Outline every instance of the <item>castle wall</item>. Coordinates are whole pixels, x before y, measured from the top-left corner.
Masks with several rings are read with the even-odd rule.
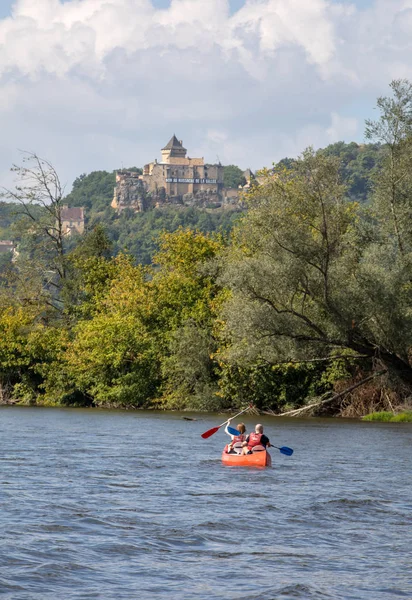
[[[221,206],[226,200],[222,197],[224,168],[220,165],[205,164],[203,158],[190,158],[186,156],[186,150],[174,135],[166,147],[162,149],[162,162],[156,161],[146,164],[140,176],[135,173],[121,171],[116,174],[116,185],[112,207],[119,211],[125,208],[131,208],[136,211],[143,211],[153,206],[159,206],[168,202],[180,203],[196,206]]]
[[[144,173],[142,179],[148,191],[156,193],[160,188],[164,187],[167,195],[171,197],[182,196],[186,194],[194,194],[199,191],[210,191],[218,194],[223,184],[223,167],[216,165],[192,164],[184,164],[176,163],[172,164],[158,163],[151,163]]]

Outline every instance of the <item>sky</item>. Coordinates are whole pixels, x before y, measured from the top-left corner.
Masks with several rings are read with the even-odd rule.
[[[2,126],[0,141],[0,186],[12,186],[11,166],[22,162],[22,150],[34,152],[53,163],[68,191],[77,175],[97,170],[112,170],[123,167],[141,166],[160,157],[160,150],[174,134],[182,140],[190,156],[256,170],[288,156],[296,156],[310,145],[319,148],[340,140],[364,142],[364,120],[375,116],[376,97],[390,94],[389,83],[396,78],[412,79],[412,0],[64,0],[0,0],[0,115]]]

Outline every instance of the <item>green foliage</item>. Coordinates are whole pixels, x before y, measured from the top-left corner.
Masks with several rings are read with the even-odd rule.
[[[320,394],[331,388],[331,384],[322,382],[323,366],[312,364],[298,364],[272,365],[257,359],[243,365],[239,364],[226,363],[221,365],[221,373],[219,381],[220,395],[226,399],[230,399],[230,405],[240,407],[249,402],[253,403],[255,407],[261,410],[271,409],[277,412],[281,412],[291,406],[296,407],[303,405],[307,397]]]
[[[215,274],[206,273],[201,266],[216,257],[223,249],[223,244],[221,240],[205,236],[200,232],[180,229],[174,233],[164,233],[160,238],[160,248],[154,259],[157,268],[154,273],[152,281],[152,289],[154,296],[155,314],[158,326],[161,330],[174,331],[187,321],[192,320],[199,326],[211,327],[215,307],[213,302],[220,290],[215,281]]]
[[[368,414],[363,417],[363,420],[367,421],[388,422],[412,422],[412,411],[406,411],[398,414],[394,414],[390,412],[383,411],[381,412],[377,412]]]
[[[101,211],[110,206],[113,199],[113,192],[116,182],[115,172],[99,171],[95,171],[88,174],[83,174],[76,178],[73,184],[72,190],[65,198],[65,202],[70,206],[83,206],[89,211],[92,209],[97,212]]]
[[[12,239],[11,234],[11,228],[17,217],[16,212],[18,208],[17,205],[11,202],[0,202],[0,240]]]
[[[89,402],[101,406],[147,407],[154,404],[170,407],[194,405],[204,407],[213,401],[216,379],[208,345],[214,343],[206,328],[212,329],[214,299],[219,290],[211,276],[201,270],[201,266],[214,257],[222,248],[221,242],[189,230],[180,230],[172,234],[165,233],[161,236],[156,269],[148,269],[134,265],[130,257],[119,255],[115,258],[105,259],[94,252],[90,255],[79,250],[73,252],[73,263],[78,272],[79,290],[79,306],[74,313],[78,319],[72,329],[70,341],[59,357],[60,362],[59,377],[55,380],[46,375],[46,399],[54,394],[62,402]],[[190,381],[195,376],[196,384]],[[97,239],[105,241],[99,234]]]
[[[0,233],[19,242],[19,259],[11,264],[9,254],[0,265],[0,382],[4,394],[26,403],[211,410],[253,403],[259,408],[278,411],[302,406],[310,396],[317,396],[373,365],[389,371],[387,382],[401,376],[406,395],[412,387],[411,349],[412,333],[412,86],[406,81],[392,82],[392,97],[378,99],[379,119],[367,122],[368,145],[337,143],[317,152],[310,149],[297,159],[285,159],[263,174],[247,194],[247,212],[216,211],[171,207],[136,214],[126,210],[119,215],[110,207],[116,175],[102,171],[78,177],[64,203],[86,207],[87,233],[83,236],[63,236],[57,220],[62,199],[57,175],[50,164],[31,154],[35,167],[17,169],[26,184],[10,195],[22,206],[26,217],[12,224],[13,207],[0,202]],[[225,184],[233,188],[244,183],[242,170],[230,164],[225,170]],[[47,204],[47,182],[55,181],[57,193]],[[410,411],[390,416],[391,420],[411,420]],[[390,419],[381,414],[370,418]]]
[[[11,269],[13,265],[12,261],[13,259],[13,255],[11,252],[7,251],[7,252],[0,253],[0,282],[1,280],[1,274],[5,273]]]
[[[331,389],[336,382],[348,380],[353,376],[356,370],[356,366],[361,362],[359,358],[354,357],[353,352],[346,350],[340,350],[331,353],[329,361],[324,362],[324,365],[321,369],[320,383],[325,386],[325,389]]]
[[[351,200],[364,203],[369,200],[372,190],[374,178],[379,171],[385,152],[385,147],[382,143],[358,144],[354,142],[348,143],[340,141],[326,147],[319,152],[326,157],[335,157],[339,162],[338,171],[341,181],[346,185],[348,198]],[[299,162],[295,159],[285,158],[275,165],[275,171],[294,170]]]
[[[386,242],[388,235],[391,246],[395,241],[396,246],[394,250],[399,252],[403,261],[409,260],[412,255],[412,235],[410,225],[412,214],[412,200],[411,196],[412,182],[412,84],[405,80],[396,80],[391,83],[392,97],[388,98],[379,98],[377,103],[380,115],[376,121],[368,120],[366,124],[366,137],[385,144],[384,155],[381,168],[374,179],[375,187],[372,215],[379,223],[379,232]]]
[[[339,182],[339,161],[321,152],[306,151],[295,164],[294,169],[266,173],[266,181],[249,194],[249,211],[235,232],[221,282],[230,287],[232,294],[223,311],[222,318],[226,323],[226,337],[230,341],[222,355],[232,364],[242,354],[251,364],[262,359],[270,362],[324,358],[337,348],[351,350],[356,354],[374,358],[379,347],[379,356],[385,365],[405,381],[412,384],[412,370],[409,364],[409,352],[412,342],[410,259],[406,262],[396,236],[388,237],[380,233],[386,230],[387,221],[376,214],[372,232],[358,204],[347,200],[347,189]]]
[[[39,320],[39,316],[35,308],[9,307],[1,312],[0,319],[0,386],[7,392],[8,396],[24,402],[34,402],[41,392],[45,380],[49,376],[53,378],[58,367],[58,356],[66,342],[66,331],[62,328],[56,328],[50,325],[46,326]]]
[[[96,304],[106,292],[117,272],[118,262],[110,260],[111,256],[112,243],[107,236],[104,228],[98,225],[84,236],[73,250],[67,255],[67,268],[70,274],[67,278],[62,293],[66,315],[89,317],[95,312]]]
[[[161,210],[156,209],[143,213],[136,214],[123,212],[118,218],[113,219],[107,229],[108,234],[113,241],[115,252],[125,250],[135,257],[138,263],[147,265],[151,264],[154,255],[158,248],[158,239],[163,230],[172,233],[180,228],[196,230],[206,234],[215,232],[225,234],[229,233],[234,223],[239,217],[239,213],[232,211],[208,211],[192,208],[185,209],[169,207]]]
[[[217,394],[217,380],[216,365],[213,359],[213,352],[216,348],[216,342],[208,329],[202,328],[191,321],[187,321],[171,335],[168,352],[162,361],[162,374],[164,382],[162,389],[162,399],[160,405],[169,409],[183,410],[188,408],[196,410],[211,410],[218,409],[220,404]]]
[[[361,202],[366,202],[371,195],[373,178],[378,171],[384,155],[384,149],[382,145],[378,143],[374,144],[363,144],[359,145],[353,142],[348,144],[342,142],[338,142],[328,146],[322,152],[327,156],[336,156],[339,160],[339,173],[342,180],[347,186],[349,199]]]
[[[150,312],[148,304],[148,289],[143,268],[134,266],[129,258],[120,255],[109,263],[113,266],[111,278],[106,288],[97,287],[98,295],[92,299],[95,305],[91,318],[80,320],[73,329],[73,339],[63,357],[64,368],[70,386],[65,393],[77,390],[100,406],[146,406],[155,393],[157,386],[159,367],[155,352],[156,340],[150,333],[146,323]]]
[[[224,174],[223,179],[225,188],[237,188],[246,184],[246,180],[244,176],[243,172],[238,166],[234,165],[224,166]]]
[[[154,394],[158,377],[158,364],[153,348],[153,341],[136,314],[126,314],[118,309],[116,312],[96,315],[91,321],[82,321],[75,329],[75,339],[66,355],[68,377],[83,394],[93,398],[94,404],[101,406],[129,406],[138,407],[147,406]]]

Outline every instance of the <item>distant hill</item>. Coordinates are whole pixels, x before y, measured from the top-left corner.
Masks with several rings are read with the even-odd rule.
[[[347,184],[350,199],[362,202],[366,202],[371,189],[371,179],[383,155],[384,147],[378,144],[363,144],[338,142],[328,146],[320,151],[329,156],[336,156],[341,161],[341,168],[340,170],[343,182]],[[295,159],[286,158],[281,160],[278,164],[287,167],[292,166]]]
[[[88,174],[82,174],[74,181],[72,191],[66,196],[65,201],[69,206],[83,206],[86,210],[86,225],[89,230],[98,224],[104,224],[116,252],[125,249],[135,256],[138,262],[148,265],[156,248],[155,238],[163,230],[172,232],[181,226],[199,230],[203,232],[220,232],[227,234],[241,214],[236,211],[217,211],[192,208],[171,207],[136,214],[126,210],[119,216],[111,206],[115,184],[115,172],[95,171]],[[371,187],[371,177],[375,171],[383,154],[383,147],[377,144],[362,144],[338,142],[325,148],[320,152],[338,157],[341,162],[341,173],[343,181],[348,185],[349,197],[362,203],[367,202]],[[16,233],[12,228],[12,223],[18,218],[16,205],[2,202],[0,206],[0,239],[16,239]],[[224,181],[227,187],[237,187],[244,184],[243,171],[235,165],[227,165],[225,169]],[[287,158],[280,160],[277,166],[292,166],[295,159]],[[141,173],[141,169],[133,167],[127,170]]]

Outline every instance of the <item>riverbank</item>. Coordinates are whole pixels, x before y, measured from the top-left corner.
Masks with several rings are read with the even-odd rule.
[[[380,411],[382,412],[377,412],[369,414],[363,417],[362,420],[366,421],[385,422],[412,422],[412,411],[407,411],[396,414],[390,412],[384,411]]]
[[[209,414],[208,410],[201,410],[193,408],[189,408],[182,410],[166,408],[160,408],[157,406],[148,407],[130,406],[99,406],[92,404],[86,406],[78,404],[45,403],[34,402],[27,402],[15,399],[4,400],[0,401],[0,406],[23,406],[37,408],[70,408],[77,409],[81,408],[113,410],[130,411],[183,412],[191,412],[195,411],[200,413]],[[373,412],[362,416],[353,416],[349,417],[335,413],[322,416],[336,419],[345,418],[352,418],[354,421],[359,420],[374,422],[412,422],[412,410],[408,409],[398,413],[386,411]],[[272,411],[262,410],[253,407],[251,410],[257,415],[264,415],[276,417],[283,416]],[[235,407],[230,409],[221,409],[216,412],[226,415],[230,415],[239,408]],[[297,417],[310,419],[318,417],[319,415],[306,414],[306,417],[301,413],[294,415]],[[294,416],[289,414],[287,416]]]

